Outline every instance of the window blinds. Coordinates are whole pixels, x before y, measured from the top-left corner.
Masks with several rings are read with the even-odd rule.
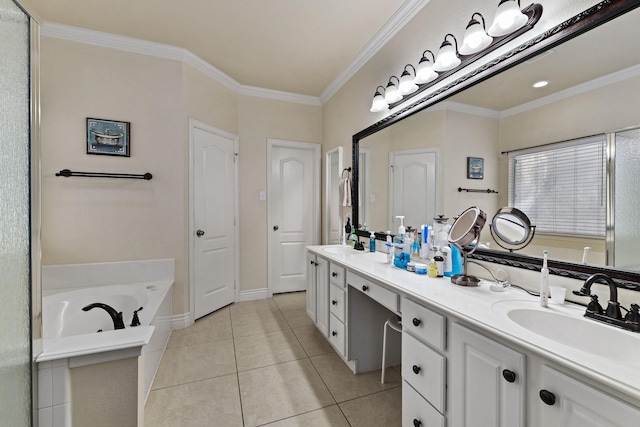
[[[595,237],[604,237],[606,225],[606,135],[600,135],[563,143],[554,144],[529,150],[510,153],[510,205],[524,211],[536,227],[537,232]]]

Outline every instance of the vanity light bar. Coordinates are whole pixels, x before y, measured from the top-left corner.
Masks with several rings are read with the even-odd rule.
[[[492,26],[486,31],[484,17],[479,13],[473,14],[465,32],[463,43],[459,51],[457,40],[451,33],[446,35],[437,55],[428,50],[424,50],[417,68],[407,63],[399,80],[396,76],[391,76],[386,89],[381,86],[377,87],[372,101],[371,112],[378,112],[394,108],[401,103],[417,95],[447,77],[501,46],[533,28],[540,19],[543,11],[542,5],[534,3],[519,11],[519,0],[501,0]],[[510,25],[504,24],[503,18],[499,18],[506,9],[513,18]],[[407,82],[408,66],[413,69],[413,86],[409,86]],[[411,91],[403,91],[400,86],[411,87]],[[426,55],[428,51],[431,55],[431,61]],[[396,80],[397,84],[392,82],[392,78]]]

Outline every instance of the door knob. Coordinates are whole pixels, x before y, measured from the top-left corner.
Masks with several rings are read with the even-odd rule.
[[[280,228],[279,227],[278,225],[274,225],[273,228],[274,231],[276,231]]]
[[[200,237],[204,235],[206,233],[202,230],[197,230],[196,233],[197,237]]]

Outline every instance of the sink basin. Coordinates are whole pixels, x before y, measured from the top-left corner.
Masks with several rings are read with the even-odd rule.
[[[640,334],[627,331],[583,317],[584,308],[573,307],[566,305],[561,306],[549,304],[548,308],[541,308],[537,302],[529,301],[501,301],[493,305],[493,310],[507,316],[508,320],[529,331],[540,336],[571,348],[613,361],[627,364],[640,365],[636,355],[640,344]]]
[[[327,253],[340,255],[347,254],[360,254],[365,252],[363,251],[357,251],[350,246],[336,245],[332,246],[326,246],[321,249]]]

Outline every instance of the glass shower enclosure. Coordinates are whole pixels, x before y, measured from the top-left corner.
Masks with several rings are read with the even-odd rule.
[[[8,426],[28,426],[32,424],[32,370],[31,307],[31,163],[31,105],[30,16],[12,0],[0,0],[0,201],[0,424]]]

